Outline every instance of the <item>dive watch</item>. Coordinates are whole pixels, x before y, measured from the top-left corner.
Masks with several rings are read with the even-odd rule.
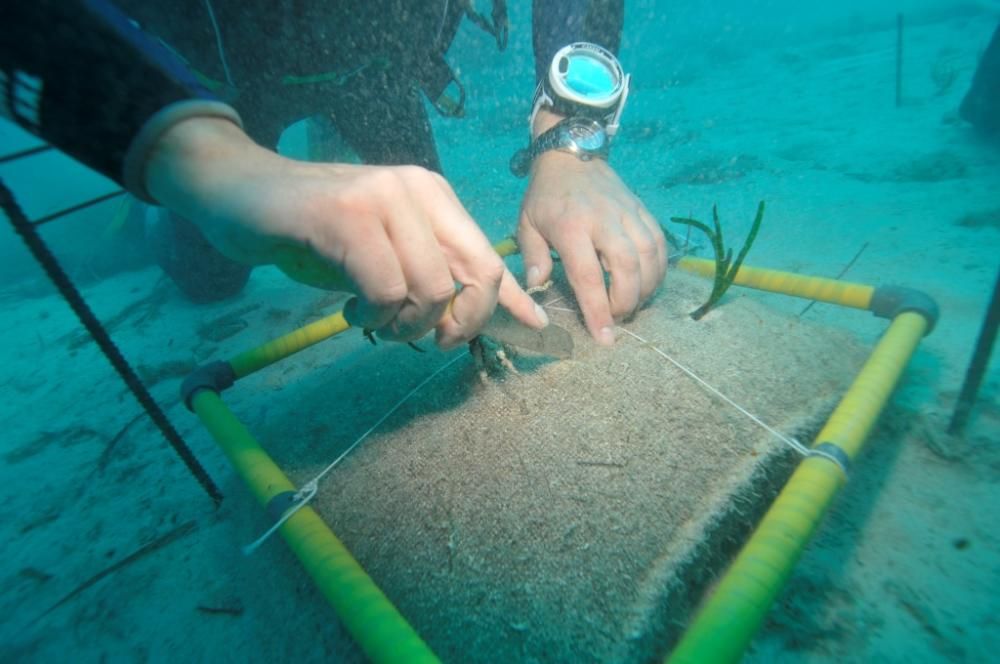
[[[627,99],[631,80],[630,75],[624,73],[620,63],[613,53],[598,45],[586,42],[577,42],[566,46],[556,52],[545,76],[537,87],[528,126],[533,127],[535,118],[540,109],[547,108],[565,117],[583,117],[597,120],[603,124],[609,137],[614,137],[619,127],[619,121]]]
[[[607,160],[610,147],[610,139],[604,126],[598,121],[582,117],[571,117],[561,121],[540,135],[526,148],[517,151],[512,158],[510,164],[511,172],[518,177],[524,177],[530,171],[531,165],[537,156],[549,150],[558,150],[576,155],[580,160],[587,161],[597,158]]]

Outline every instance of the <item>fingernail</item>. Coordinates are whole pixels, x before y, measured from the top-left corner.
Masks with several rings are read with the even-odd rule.
[[[543,327],[548,326],[549,322],[549,319],[546,312],[544,310],[540,305],[536,303],[535,308],[536,317],[541,321]]]
[[[613,345],[615,341],[615,335],[613,329],[610,327],[605,327],[600,330],[599,335],[599,342],[604,345]]]
[[[538,285],[540,271],[537,266],[532,266],[528,268],[527,277],[527,283],[528,287],[533,287]]]

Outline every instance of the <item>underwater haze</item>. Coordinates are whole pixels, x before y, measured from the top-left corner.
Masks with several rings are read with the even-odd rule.
[[[981,350],[1000,263],[1000,48],[1000,0],[872,2],[634,0],[627,2],[618,57],[633,81],[608,163],[669,235],[674,254],[718,260],[708,237],[671,218],[719,219],[731,251],[738,254],[762,200],[767,205],[743,265],[869,286],[912,288],[935,302],[941,315],[914,352],[842,486],[741,656],[745,662],[986,662],[1000,649],[1000,361]],[[734,285],[701,321],[687,316],[714,288],[675,263],[644,310],[621,324],[613,349],[592,344],[557,260],[554,290],[533,295],[577,345],[572,354],[549,337],[540,360],[531,340],[441,352],[429,335],[410,348],[348,330],[236,385],[227,404],[299,488],[344,454],[320,483],[314,507],[434,652],[445,661],[654,661],[668,657],[800,456],[787,439],[815,434],[890,324],[872,313]],[[173,429],[173,441],[139,402],[10,224],[0,227],[0,314],[6,341],[0,353],[0,484],[5,488],[0,515],[0,659],[7,661],[367,661],[348,607],[343,620],[277,534],[249,555],[242,548],[269,530],[283,507],[265,508],[179,393],[182,381],[200,365],[232,358],[303,326],[331,319],[351,296],[298,284],[272,265],[204,273],[178,259],[174,246],[201,247],[200,236],[166,233],[162,212],[55,149],[0,163],[0,176],[29,220],[58,216],[36,230]],[[447,117],[410,81],[418,125],[426,114],[442,172],[469,213],[493,243],[516,233],[527,182],[510,173],[511,156],[526,145],[535,81],[531,11],[560,2],[270,2],[130,0],[116,4],[152,38],[166,44],[244,116],[252,138],[292,159],[356,163],[411,135],[357,110],[380,99],[377,80],[345,66],[312,88],[310,62],[360,52],[404,59],[439,37],[450,9],[468,4],[488,23],[494,6],[506,4],[511,29],[505,50],[469,16],[462,19],[445,58],[466,96],[463,117]],[[650,571],[699,536],[717,546],[667,581]],[[0,157],[42,145],[41,139],[0,117]],[[961,433],[947,433],[965,381],[978,368],[983,374]],[[704,476],[689,477],[656,451],[660,439]],[[743,523],[724,527],[710,511],[749,503]],[[518,433],[538,425],[549,406],[562,418],[530,439]],[[497,348],[510,350],[512,366],[491,364]],[[695,380],[663,354],[706,372]],[[524,284],[522,259],[511,255],[506,264]],[[271,89],[244,84],[266,70]],[[107,194],[110,198],[60,216],[59,212]],[[517,564],[539,576],[520,584]],[[974,94],[979,116],[960,110]],[[397,34],[387,46],[381,22]]]

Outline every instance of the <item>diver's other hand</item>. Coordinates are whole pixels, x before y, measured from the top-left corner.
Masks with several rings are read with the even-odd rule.
[[[655,219],[606,162],[598,159],[583,161],[573,155],[553,150],[539,155],[532,166],[532,177],[521,209],[518,232],[529,288],[548,281],[552,268],[550,246],[559,254],[590,333],[599,343],[610,344],[614,341],[613,323],[631,315],[652,295],[664,277],[667,265],[665,237]],[[604,271],[610,274],[610,285],[605,289]]]
[[[149,191],[158,201],[195,222],[210,241],[231,258],[249,263],[289,264],[289,256],[305,258],[301,262],[329,266],[332,275],[342,275],[342,287],[359,295],[346,309],[351,324],[376,329],[383,338],[411,341],[436,328],[438,345],[449,348],[475,336],[500,302],[520,321],[534,328],[546,323],[532,299],[517,285],[488,241],[441,176],[416,166],[385,167],[306,163],[286,159],[253,143],[237,126],[225,120],[196,118],[181,122],[162,136],[146,165],[145,179]]]

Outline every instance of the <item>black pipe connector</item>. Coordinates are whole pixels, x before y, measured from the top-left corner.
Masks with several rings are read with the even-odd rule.
[[[925,293],[915,289],[902,286],[890,285],[876,287],[871,299],[869,309],[876,316],[892,320],[901,313],[911,311],[924,317],[928,324],[925,336],[932,332],[939,318],[939,307],[935,300]]]
[[[281,519],[287,511],[296,505],[298,493],[294,491],[284,491],[273,496],[267,504],[265,510],[275,523]]]
[[[193,411],[192,400],[195,394],[202,390],[211,390],[217,394],[233,385],[236,379],[236,375],[230,364],[224,361],[215,361],[196,368],[182,383],[180,390],[182,400],[188,409]]]

